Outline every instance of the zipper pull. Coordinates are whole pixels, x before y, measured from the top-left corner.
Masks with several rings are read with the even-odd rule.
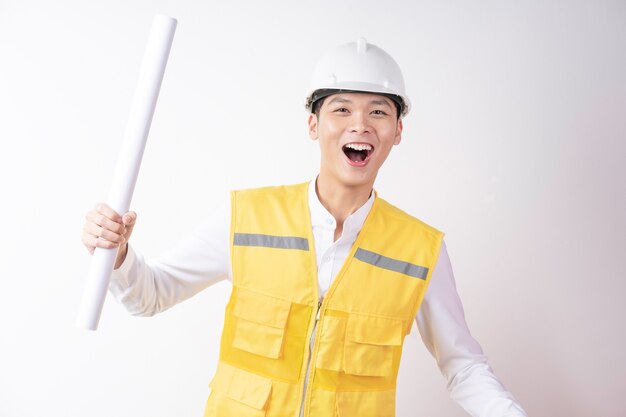
[[[318,306],[316,318],[316,322],[319,321],[320,317],[321,311],[322,300],[318,301]]]

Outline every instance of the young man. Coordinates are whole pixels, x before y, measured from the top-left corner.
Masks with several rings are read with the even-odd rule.
[[[212,390],[206,406],[205,416],[395,416],[395,386],[403,341],[415,319],[425,344],[436,359],[453,398],[471,415],[486,417],[526,416],[492,373],[481,350],[467,328],[441,232],[412,217],[377,197],[373,187],[378,171],[394,145],[401,143],[402,119],[410,109],[401,72],[395,61],[383,50],[362,40],[336,48],[317,65],[307,101],[309,136],[321,145],[320,175],[310,183],[232,192],[230,210],[216,213],[167,257],[147,264],[128,244],[137,215],[131,211],[121,216],[102,203],[88,214],[82,240],[91,252],[96,247],[120,248],[110,290],[133,314],[153,316],[218,281],[229,278],[234,288],[226,310],[218,369],[211,384]]]

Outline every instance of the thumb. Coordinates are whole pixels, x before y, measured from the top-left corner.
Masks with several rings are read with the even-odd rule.
[[[125,229],[123,236],[124,242],[128,242],[131,236],[136,220],[137,216],[135,212],[126,212],[122,217],[122,222],[124,223]]]
[[[126,213],[125,213],[122,219],[123,222],[125,226],[130,227],[134,226],[134,225],[136,221],[137,215],[134,211],[130,211]]]

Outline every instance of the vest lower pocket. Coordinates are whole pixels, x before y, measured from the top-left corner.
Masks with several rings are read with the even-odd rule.
[[[343,392],[337,392],[336,397],[337,417],[395,417],[395,390],[386,390],[384,391]]]
[[[290,302],[239,288],[233,311],[233,315],[237,318],[233,339],[233,347],[255,354],[276,359],[281,358],[285,333],[285,329],[291,306]]]
[[[210,385],[212,391],[207,402],[205,413],[205,417],[228,417],[232,416],[243,417],[264,417],[272,389],[272,383],[270,379],[240,369],[224,363],[220,363],[217,371]]]

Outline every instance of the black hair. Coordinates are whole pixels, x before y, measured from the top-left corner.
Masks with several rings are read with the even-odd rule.
[[[322,105],[327,97],[334,94],[345,93],[362,93],[362,91],[344,90],[318,90],[313,94],[312,98],[311,113],[314,113],[319,119]],[[371,93],[376,94],[389,98],[394,104],[396,109],[396,114],[398,121],[400,118],[402,110],[402,106],[404,102],[400,96],[390,94],[382,93]]]

